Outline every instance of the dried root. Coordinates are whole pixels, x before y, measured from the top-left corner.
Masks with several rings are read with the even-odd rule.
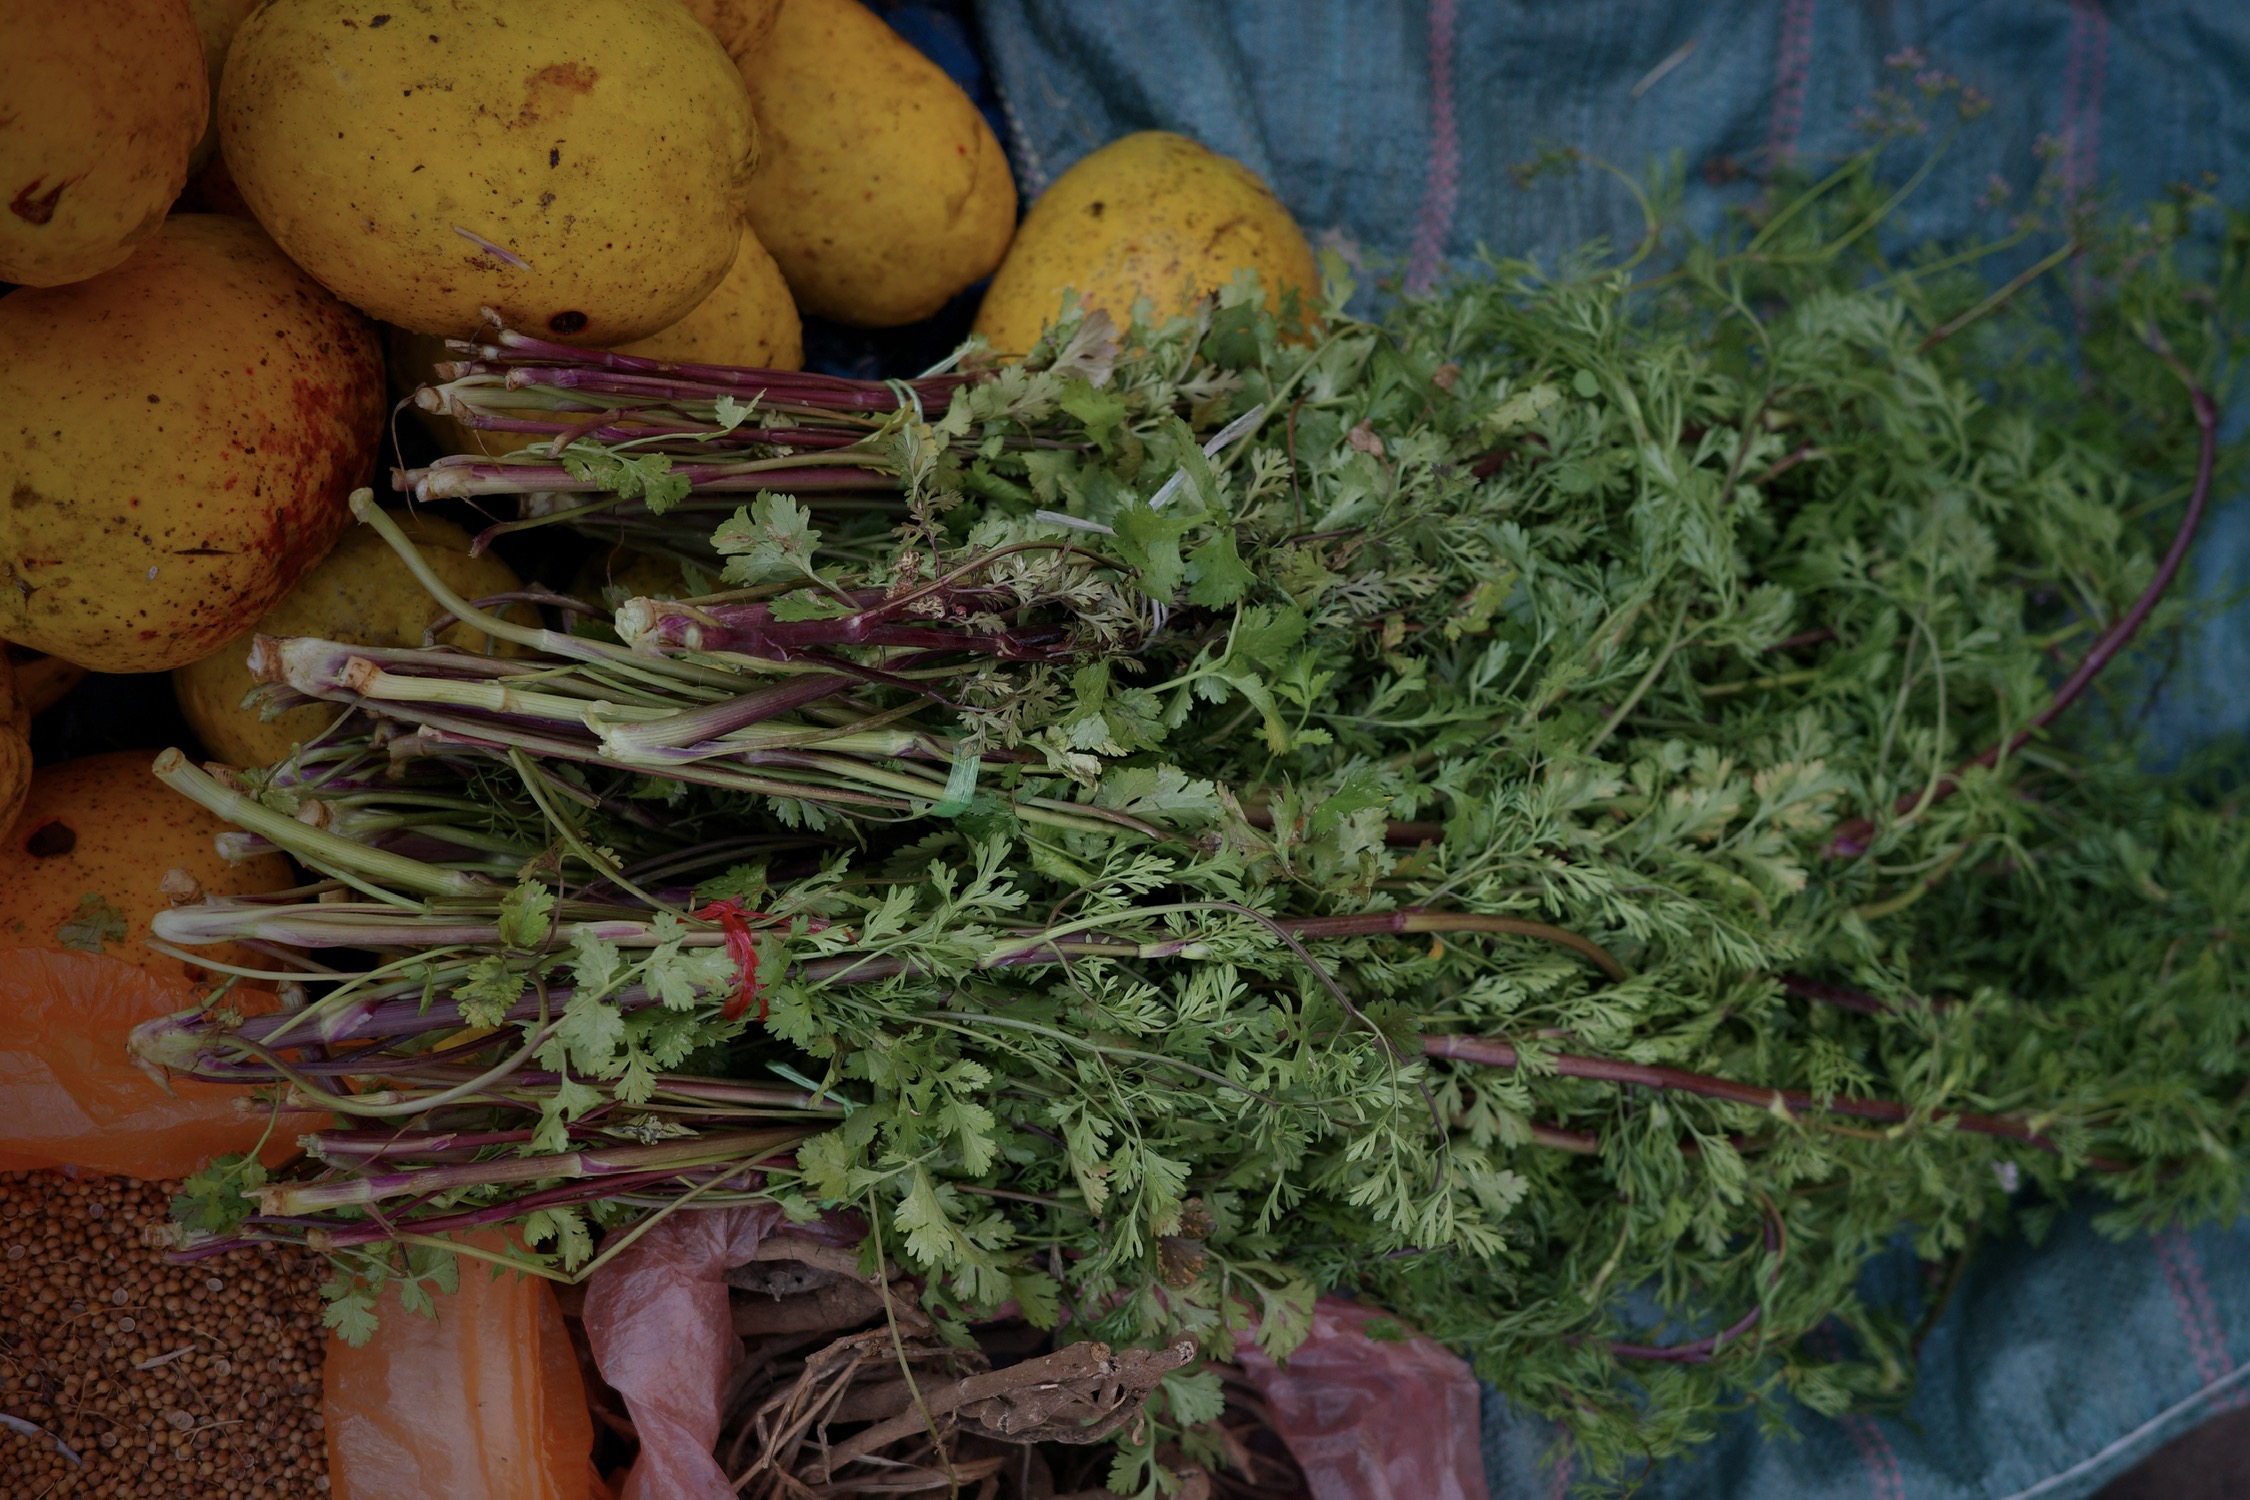
[[[739,1493],[757,1500],[924,1494],[962,1495],[977,1500],[1098,1500],[1109,1456],[1091,1446],[1143,1418],[1143,1405],[1165,1375],[1197,1358],[1191,1338],[1158,1350],[1116,1349],[1088,1340],[1049,1350],[1045,1336],[1024,1324],[980,1328],[980,1345],[963,1349],[941,1342],[906,1281],[884,1285],[859,1274],[856,1254],[783,1241],[764,1259],[733,1272],[735,1329],[748,1339],[748,1356],[736,1377],[719,1453]],[[1302,1492],[1298,1472],[1256,1413],[1255,1396],[1235,1381],[1226,1417],[1198,1431],[1223,1462],[1220,1473],[1169,1447],[1163,1460],[1182,1481],[1179,1500],[1292,1496]]]

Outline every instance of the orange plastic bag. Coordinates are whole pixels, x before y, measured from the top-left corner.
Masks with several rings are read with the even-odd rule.
[[[75,1165],[149,1180],[184,1175],[214,1154],[250,1150],[266,1135],[269,1164],[295,1153],[297,1135],[320,1127],[327,1117],[317,1113],[285,1113],[267,1133],[265,1113],[243,1109],[250,1099],[243,1089],[174,1077],[170,1091],[131,1061],[126,1038],[137,1023],[196,1004],[202,988],[115,957],[71,950],[0,948],[0,1170]],[[237,991],[235,1002],[253,1010],[275,1004],[269,992]]]
[[[331,1335],[325,1358],[323,1399],[332,1500],[591,1500],[593,1427],[577,1359],[549,1282],[504,1271],[494,1277],[482,1261],[462,1256],[458,1292],[438,1299],[436,1319],[405,1311],[394,1286],[379,1302],[379,1327],[365,1346],[355,1349]],[[505,1243],[490,1235],[469,1242],[492,1248]]]

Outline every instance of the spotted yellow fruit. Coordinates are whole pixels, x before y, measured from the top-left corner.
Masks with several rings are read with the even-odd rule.
[[[735,255],[756,140],[741,78],[719,42],[676,0],[387,0],[381,9],[349,0],[271,0],[237,31],[222,84],[219,115],[223,153],[245,203],[291,257],[350,303],[413,332],[461,335],[491,306],[517,327],[580,344],[608,346],[649,335],[681,319],[720,283]]]
[[[1061,308],[1065,290],[1075,290],[1084,309],[1103,309],[1120,328],[1129,322],[1135,299],[1148,297],[1159,321],[1182,311],[1247,268],[1256,271],[1272,306],[1287,288],[1309,300],[1319,289],[1318,269],[1306,237],[1268,186],[1246,166],[1175,133],[1150,130],[1125,137],[1082,158],[1053,182],[1033,205],[982,302],[974,327],[1001,354],[1025,354]]]
[[[731,56],[758,55],[770,37],[779,12],[781,0],[681,0],[686,8],[717,37]]]
[[[121,267],[70,286],[20,290],[0,299],[0,582],[0,637],[98,672],[157,672],[206,655],[256,620],[325,552],[348,521],[347,494],[371,471],[385,407],[380,352],[373,328],[292,264],[252,222],[216,215],[176,215]]]
[[[777,263],[746,225],[732,269],[718,287],[682,320],[647,338],[619,346],[619,352],[674,362],[798,369],[803,361],[801,322],[789,288]]]
[[[878,328],[921,320],[1000,263],[1014,229],[1017,199],[1004,152],[973,102],[947,75],[856,0],[785,0],[764,50],[735,54],[755,106],[762,158],[749,203],[750,223],[783,272],[801,310],[847,323]]]
[[[293,708],[268,721],[243,701],[255,684],[246,662],[251,635],[310,636],[363,645],[417,647],[440,609],[398,556],[371,527],[354,527],[252,630],[200,660],[173,670],[174,691],[186,719],[212,756],[235,766],[266,766],[281,761],[328,726],[341,711],[323,705]],[[512,570],[494,555],[470,556],[471,535],[450,522],[421,514],[396,518],[441,579],[465,598],[476,599],[516,591],[521,585]],[[440,633],[439,643],[490,654],[498,644],[482,633],[457,624]],[[533,613],[521,605],[503,611],[527,624]]]
[[[54,705],[85,678],[87,670],[61,659],[6,642],[4,658],[12,677],[13,711],[35,717]]]
[[[8,0],[0,5],[0,281],[47,287],[81,280],[117,266],[157,227],[186,181],[191,150],[205,129],[209,92],[195,23],[184,0]]]
[[[212,107],[202,134],[191,153],[191,172],[199,170],[210,160],[217,148],[215,111],[226,57],[234,35],[243,21],[264,0],[189,0],[189,6],[200,38]]]

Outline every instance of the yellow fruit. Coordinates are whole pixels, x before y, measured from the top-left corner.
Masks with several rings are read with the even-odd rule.
[[[781,0],[681,0],[686,7],[721,43],[732,57],[756,56],[763,50],[771,34],[779,12]]]
[[[172,683],[184,716],[213,757],[236,766],[267,766],[287,758],[297,744],[314,738],[335,719],[339,710],[325,705],[298,707],[267,721],[242,701],[255,684],[246,664],[251,635],[312,636],[362,645],[417,647],[440,610],[397,555],[371,527],[355,528],[248,632],[203,659],[174,670]],[[518,590],[521,585],[512,570],[494,555],[470,556],[471,535],[450,522],[421,514],[397,517],[440,578],[470,600]],[[486,635],[456,624],[440,634],[439,642],[470,651],[491,653],[495,643]],[[520,605],[500,612],[530,624],[532,613]]]
[[[780,266],[801,310],[858,326],[883,327],[918,321],[1000,263],[1014,228],[1017,195],[1002,148],[972,101],[947,75],[855,0],[786,0],[763,52],[736,54],[756,111],[762,155],[749,204],[750,223]]]
[[[460,357],[446,349],[446,337],[415,333],[386,324],[382,333],[394,399],[409,400],[420,386],[439,384],[435,365]],[[446,454],[479,453],[494,456],[515,451],[549,439],[548,435],[485,430],[467,427],[447,413],[426,411],[417,406],[408,408]],[[494,416],[552,420],[552,411],[527,409],[495,411]]]
[[[230,863],[217,853],[212,839],[226,827],[218,818],[153,779],[148,751],[129,751],[70,760],[39,770],[32,779],[29,797],[0,846],[0,949],[75,949],[121,959],[162,976],[194,979],[187,965],[147,946],[150,920],[179,894],[241,895],[286,888],[296,882],[289,861],[276,853]],[[210,950],[212,958],[257,967],[266,963],[229,945]],[[166,891],[167,874],[177,869],[187,878]]]
[[[204,129],[209,96],[195,24],[182,0],[11,0],[0,6],[0,205],[0,280],[46,287],[80,280],[117,266],[158,226],[186,180],[191,150]]]
[[[175,216],[122,267],[69,287],[20,290],[0,300],[0,557],[0,637],[108,673],[160,671],[207,654],[263,614],[329,546],[348,520],[347,494],[371,469],[384,408],[380,353],[373,329],[287,260],[253,223],[215,215]]]
[[[1125,137],[1083,158],[1055,180],[1033,205],[979,310],[974,328],[1001,354],[1025,354],[1061,308],[1065,289],[1076,289],[1082,308],[1105,310],[1121,328],[1129,322],[1134,300],[1146,296],[1161,320],[1181,312],[1246,267],[1256,271],[1272,306],[1287,287],[1310,299],[1319,288],[1317,266],[1305,237],[1267,185],[1242,164],[1171,132],[1149,131]]]
[[[381,11],[351,0],[271,0],[237,32],[220,94],[220,132],[227,163],[246,203],[290,255],[348,302],[414,332],[462,335],[492,306],[519,329],[603,347],[656,332],[687,314],[722,280],[733,258],[756,140],[741,80],[718,42],[675,0],[391,0]]]
[[[20,737],[29,735],[34,711],[20,690],[15,678],[14,666],[4,655],[0,655],[0,729],[11,731]]]
[[[572,593],[576,598],[612,606],[635,597],[672,599],[692,597],[701,592],[687,576],[677,559],[633,551],[620,547],[598,552],[588,557],[572,581]],[[714,579],[707,577],[703,587],[714,587]]]
[[[619,346],[619,352],[673,362],[799,369],[803,360],[801,323],[787,284],[776,262],[746,225],[733,267],[716,290],[682,320],[647,338]]]
[[[57,658],[7,643],[4,657],[12,677],[15,703],[20,711],[34,717],[51,707],[87,676],[86,669]]]
[[[264,0],[189,0],[189,6],[201,41],[211,104],[204,129],[192,152],[190,172],[199,171],[211,158],[217,149],[216,106],[225,60],[235,33],[246,18]]]

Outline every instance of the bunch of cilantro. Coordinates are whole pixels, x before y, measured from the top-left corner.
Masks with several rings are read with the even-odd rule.
[[[1591,1474],[1611,1478],[1707,1436],[1722,1410],[1787,1394],[1825,1412],[1903,1395],[1916,1331],[1902,1311],[1863,1300],[1856,1273],[1901,1236],[1939,1264],[2098,1193],[2120,1232],[2241,1209],[2250,1082],[2235,947],[2250,896],[2250,844],[2226,777],[2141,770],[2137,723],[2186,637],[2192,606],[2151,587],[2234,468],[2207,429],[2250,307],[2249,226],[2188,195],[2134,224],[2034,215],[1992,246],[1892,259],[1877,230],[1896,190],[1874,150],[1702,243],[1652,215],[1649,242],[1624,263],[1598,250],[1552,270],[1503,260],[1362,322],[1339,264],[1317,311],[1237,283],[1187,318],[1123,332],[1069,315],[1033,356],[884,431],[905,497],[891,516],[762,502],[722,529],[716,548],[837,598],[1036,542],[1102,558],[1101,619],[1069,666],[996,661],[915,712],[971,772],[903,820],[802,800],[678,801],[745,833],[815,830],[785,858],[702,875],[693,899],[758,905],[762,1026],[722,1015],[738,976],[676,922],[638,948],[573,912],[569,850],[496,902],[503,942],[433,958],[466,1028],[503,1024],[534,987],[560,1009],[519,1021],[545,1070],[509,1107],[539,1112],[533,1155],[659,1118],[671,1069],[802,1080],[824,1115],[756,1179],[681,1179],[674,1196],[858,1212],[954,1333],[1008,1306],[1065,1337],[1294,1347],[1318,1288],[1344,1289],[1463,1349],[1509,1397],[1564,1424]],[[667,1201],[649,1186],[535,1211],[534,1238],[567,1273]],[[1120,1448],[1112,1488],[1162,1487],[1158,1441],[1211,1415],[1215,1386],[1183,1377]],[[456,1178],[432,1205],[493,1213],[551,1183]],[[1029,798],[1126,815],[1140,828],[1027,819]],[[2098,642],[2095,685],[2050,724],[2043,711]],[[432,1269],[362,1251],[354,1281]],[[913,695],[877,683],[866,706],[904,712]],[[666,1138],[718,1126],[675,1111]]]

